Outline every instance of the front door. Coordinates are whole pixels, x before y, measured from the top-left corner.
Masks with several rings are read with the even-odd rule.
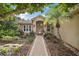
[[[36,33],[39,34],[43,34],[43,29],[44,31],[43,26],[43,21],[36,21]]]

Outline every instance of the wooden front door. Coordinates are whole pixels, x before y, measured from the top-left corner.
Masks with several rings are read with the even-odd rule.
[[[43,21],[36,21],[36,33],[39,34],[43,34],[43,29],[44,31],[43,26]]]

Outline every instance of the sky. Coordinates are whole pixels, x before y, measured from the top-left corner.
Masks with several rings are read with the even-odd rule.
[[[26,12],[26,13],[18,15],[18,17],[20,17],[22,19],[26,20],[30,20],[35,17],[38,16],[43,15],[43,16],[49,12],[51,8],[49,8],[49,6],[47,8],[46,6],[43,10],[43,12],[40,11],[32,13],[32,14]],[[56,4],[58,3],[54,4],[51,4],[50,6],[53,7],[59,4]]]

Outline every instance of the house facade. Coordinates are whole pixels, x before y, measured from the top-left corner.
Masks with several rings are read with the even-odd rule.
[[[50,31],[50,26],[44,25],[44,23],[45,17],[41,16],[36,16],[38,17],[35,17],[30,20],[26,20],[20,19],[18,23],[19,25],[19,29],[23,31],[25,33],[29,33],[33,31],[34,33],[38,34],[42,34],[47,31]]]

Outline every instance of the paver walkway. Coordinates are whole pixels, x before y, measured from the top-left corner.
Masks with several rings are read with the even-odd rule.
[[[38,35],[37,35],[32,48],[30,52],[29,56],[48,56],[47,50],[46,47],[43,37],[44,36]]]

